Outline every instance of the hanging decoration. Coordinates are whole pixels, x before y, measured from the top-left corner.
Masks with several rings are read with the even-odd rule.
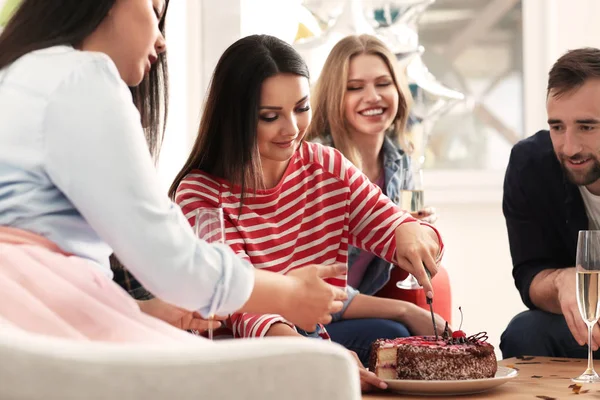
[[[432,75],[424,63],[421,56],[426,50],[419,42],[417,22],[434,0],[305,0],[301,3],[305,10],[300,16],[298,32],[294,46],[307,61],[313,79],[317,79],[322,69],[323,64],[330,51],[339,40],[348,35],[363,34],[375,35],[385,43],[397,57],[401,68],[405,69],[413,98],[410,120],[411,137],[417,151],[415,161],[423,165],[425,159],[427,140],[433,125],[439,118],[457,103],[464,100],[464,95],[445,86]]]

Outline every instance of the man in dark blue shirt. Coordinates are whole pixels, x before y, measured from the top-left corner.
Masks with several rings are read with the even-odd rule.
[[[576,296],[576,281],[575,264],[578,230],[600,229],[600,164],[600,50],[591,48],[571,50],[558,60],[549,73],[547,107],[549,131],[542,131],[520,142],[513,148],[505,177],[503,207],[508,230],[515,282],[524,303],[530,309],[513,318],[502,337],[500,346],[504,358],[522,355],[587,358],[587,327],[579,313]],[[600,343],[600,329],[597,323],[593,329],[592,349],[597,350]]]

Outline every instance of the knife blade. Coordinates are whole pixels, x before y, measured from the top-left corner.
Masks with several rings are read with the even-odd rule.
[[[426,300],[428,305],[429,305],[432,321],[432,323],[436,340],[437,341],[438,340],[438,336],[437,327],[435,321],[434,313],[433,308],[433,299],[426,296]],[[431,274],[428,269],[424,267],[429,280],[431,281]]]

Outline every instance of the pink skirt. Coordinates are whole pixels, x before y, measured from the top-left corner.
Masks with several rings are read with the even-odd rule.
[[[81,258],[63,253],[55,244],[40,236],[12,228],[0,227],[0,323],[34,333],[78,340],[93,341],[163,343],[189,341],[197,344],[209,342],[141,312],[136,302],[120,287],[89,262]]]

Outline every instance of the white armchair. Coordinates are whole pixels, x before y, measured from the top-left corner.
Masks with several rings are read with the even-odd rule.
[[[340,346],[315,340],[288,338],[202,342],[197,346],[182,345],[164,346],[139,345],[90,342],[76,342],[34,335],[0,323],[0,399],[58,399],[62,400],[103,399],[138,399],[142,400],[161,399],[224,399],[347,400],[360,399],[360,387],[357,368],[347,351]]]

